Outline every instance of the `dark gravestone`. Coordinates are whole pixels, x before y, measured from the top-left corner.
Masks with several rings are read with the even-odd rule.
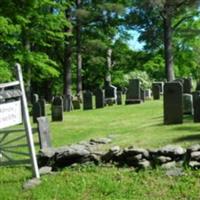
[[[193,96],[190,94],[183,94],[183,114],[187,114],[192,115],[193,113]]]
[[[160,94],[163,94],[164,88],[164,82],[160,81],[156,81],[158,82],[154,82],[153,84],[159,85],[160,89]]]
[[[183,87],[183,93],[191,93],[192,91],[192,78],[184,78]]]
[[[197,82],[196,89],[196,91],[200,91],[200,82]]]
[[[38,103],[39,98],[38,94],[33,94],[32,97],[32,104],[36,103],[37,101]]]
[[[92,93],[90,91],[87,91],[83,92],[83,109],[86,110],[93,109],[92,97]]]
[[[152,87],[153,99],[155,100],[159,100],[160,98],[160,94],[161,90],[160,85],[155,83],[155,85],[153,82]]]
[[[112,105],[116,103],[117,99],[117,88],[115,86],[111,85],[106,85],[105,88],[105,103],[109,105]]]
[[[55,97],[54,98],[52,104],[52,121],[63,121],[63,101],[62,97],[57,96]]]
[[[178,124],[183,122],[183,114],[182,97],[183,89],[181,83],[177,82],[168,82],[170,83],[165,83],[164,88],[164,124]]]
[[[200,91],[198,92],[199,91],[193,93],[193,101],[194,115],[194,122],[200,122]]]
[[[37,118],[42,116],[42,112],[40,103],[39,102],[35,102],[32,107],[32,113],[33,119],[33,123],[37,123]]]
[[[38,125],[39,141],[41,150],[42,149],[51,147],[51,144],[50,131],[48,119],[45,117],[39,117],[41,118],[37,118]]]
[[[126,95],[126,104],[132,104],[141,103],[140,85],[140,80],[138,79],[133,79],[129,80],[129,85]]]
[[[141,95],[141,99],[144,103],[145,99],[145,93],[143,89],[141,87],[140,91]]]
[[[39,99],[39,101],[41,108],[41,116],[45,116],[46,114],[45,110],[45,106],[46,102],[44,98],[40,98],[42,99]]]
[[[72,101],[74,110],[79,110],[81,108],[80,101],[77,99],[73,99]]]
[[[122,105],[122,91],[117,91],[117,103],[118,105]]]
[[[104,90],[100,89],[96,89],[95,92],[95,100],[96,108],[103,108],[105,103],[105,95]]]

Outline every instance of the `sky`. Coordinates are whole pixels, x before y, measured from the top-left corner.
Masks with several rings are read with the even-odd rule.
[[[142,50],[145,43],[144,42],[140,42],[139,43],[138,38],[140,34],[136,31],[132,30],[127,31],[131,34],[129,35],[133,35],[132,36],[130,40],[129,39],[127,43],[131,49],[136,50]]]

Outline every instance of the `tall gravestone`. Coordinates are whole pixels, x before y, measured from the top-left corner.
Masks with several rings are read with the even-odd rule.
[[[41,105],[39,102],[40,101],[36,102],[35,102],[32,107],[32,113],[33,119],[33,123],[37,123],[37,118],[42,116],[42,112]]]
[[[183,96],[183,114],[187,114],[192,115],[193,113],[193,98],[192,94],[188,94],[184,93]]]
[[[117,105],[122,105],[122,91],[118,90],[117,93]]]
[[[117,88],[114,86],[110,84],[107,84],[105,87],[105,103],[109,105],[115,104],[117,100]]]
[[[153,99],[155,100],[159,100],[160,98],[161,88],[159,84],[154,84],[153,82],[152,87]]]
[[[39,141],[41,150],[42,149],[46,148],[50,148],[51,147],[51,143],[50,132],[49,123],[47,117],[39,117],[41,118],[37,118],[38,125]]]
[[[46,102],[44,98],[40,98],[42,99],[39,99],[39,101],[41,108],[41,115],[44,116],[46,115],[46,109],[45,108]]]
[[[192,78],[184,78],[183,81],[184,79],[183,86],[183,93],[188,93],[189,95],[192,91]]]
[[[151,98],[151,90],[150,89],[146,89],[144,92],[145,92],[145,100],[150,100]]]
[[[200,122],[200,91],[196,91],[198,92],[194,92],[193,95],[193,101],[194,115],[194,122]]]
[[[92,94],[93,93],[89,91],[85,91],[84,93],[83,91],[83,108],[84,110],[88,110],[93,109]]]
[[[63,101],[62,97],[57,96],[53,98],[52,107],[52,121],[63,121]]]
[[[165,83],[164,88],[164,124],[178,124],[183,122],[183,111],[182,98],[183,88],[180,82],[170,82],[169,83]]]
[[[140,86],[140,80],[138,79],[132,79],[130,80],[129,81],[129,85],[126,95],[126,99],[125,103],[128,104],[136,104],[141,103],[141,99]]]
[[[94,95],[95,93],[95,100],[96,108],[103,108],[105,103],[105,95],[104,90],[100,89],[96,89]]]

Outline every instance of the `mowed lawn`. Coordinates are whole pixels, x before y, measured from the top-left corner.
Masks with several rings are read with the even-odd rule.
[[[83,166],[79,166],[67,168],[52,175],[46,175],[41,178],[42,184],[31,190],[23,190],[22,186],[25,181],[31,178],[31,172],[29,168],[25,167],[0,167],[0,200],[9,199],[36,199],[47,200],[51,199],[78,200],[120,200],[133,199],[137,200],[160,199],[191,199],[200,200],[200,171],[185,170],[184,176],[172,177],[167,176],[165,171],[161,169],[156,169],[137,172],[130,168],[120,168],[89,165]],[[184,146],[189,146],[194,143],[200,143],[200,124],[192,122],[192,117],[184,117],[184,124],[180,125],[163,126],[163,119],[162,100],[159,101],[148,101],[143,104],[126,106],[114,106],[96,110],[86,111],[76,111],[64,114],[64,122],[55,122],[51,123],[52,140],[54,146],[60,146],[94,138],[109,137],[113,138],[111,146],[119,145],[123,147],[132,145],[137,147],[148,148],[157,148],[169,144],[176,144]]]

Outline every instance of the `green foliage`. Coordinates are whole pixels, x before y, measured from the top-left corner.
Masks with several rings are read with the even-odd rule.
[[[9,64],[6,62],[2,60],[0,60],[0,75],[1,73],[0,79],[0,83],[7,82],[11,80],[12,78],[12,74],[10,69],[9,68]]]

